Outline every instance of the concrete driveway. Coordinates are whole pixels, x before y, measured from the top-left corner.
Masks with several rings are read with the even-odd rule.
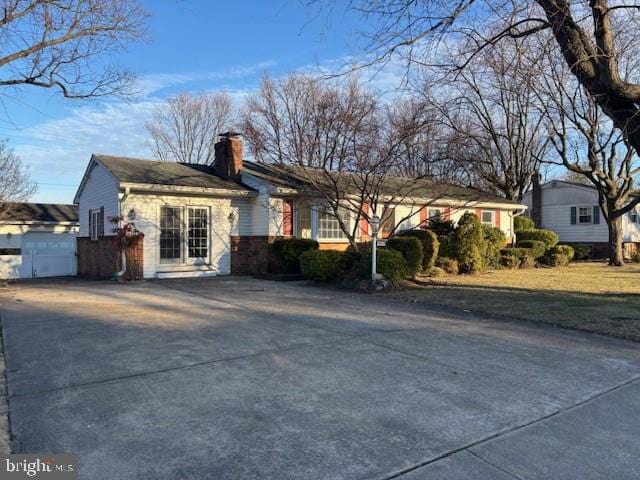
[[[161,281],[122,285],[106,282],[71,280],[24,283],[0,293],[14,452],[71,452],[79,454],[81,479],[391,479],[636,479],[640,470],[640,352],[637,344],[541,326],[494,321],[424,310],[424,306],[390,299],[242,278]]]

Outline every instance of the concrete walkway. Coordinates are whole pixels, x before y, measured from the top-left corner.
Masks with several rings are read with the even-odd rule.
[[[70,452],[79,454],[81,479],[143,478],[164,479],[463,479],[636,479],[640,468],[640,349],[638,344],[529,324],[501,322],[427,311],[425,306],[371,296],[241,278],[158,281],[124,285],[106,282],[70,280],[24,283],[0,293],[14,452]]]

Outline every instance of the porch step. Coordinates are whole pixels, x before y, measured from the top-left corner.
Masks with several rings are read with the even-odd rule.
[[[216,276],[217,272],[213,271],[201,270],[191,270],[187,271],[181,271],[161,272],[157,272],[156,276],[159,279],[182,278],[207,277]]]

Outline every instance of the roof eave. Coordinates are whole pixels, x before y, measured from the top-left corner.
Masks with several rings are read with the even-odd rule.
[[[182,194],[187,193],[202,195],[207,195],[219,197],[252,197],[257,196],[257,192],[253,190],[239,189],[210,188],[206,187],[198,187],[171,185],[149,184],[125,182],[120,182],[120,190],[127,188],[134,193],[159,193],[163,194],[178,193]]]

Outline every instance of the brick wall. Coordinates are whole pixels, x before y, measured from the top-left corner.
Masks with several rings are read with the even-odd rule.
[[[268,245],[274,241],[275,237],[265,236],[230,236],[231,250],[231,275],[250,275],[263,274],[267,272],[269,251]]]
[[[121,267],[121,260],[115,236],[103,236],[96,240],[92,240],[88,237],[77,237],[78,264],[78,275],[102,278],[112,278],[115,272],[119,271]],[[129,245],[126,250],[127,262],[127,270],[124,276],[124,280],[139,280],[143,278],[143,235],[133,245]]]
[[[88,237],[77,237],[78,264],[78,275],[85,276],[107,278],[111,278],[116,271],[115,246],[115,236],[102,236],[96,240],[92,240]]]

